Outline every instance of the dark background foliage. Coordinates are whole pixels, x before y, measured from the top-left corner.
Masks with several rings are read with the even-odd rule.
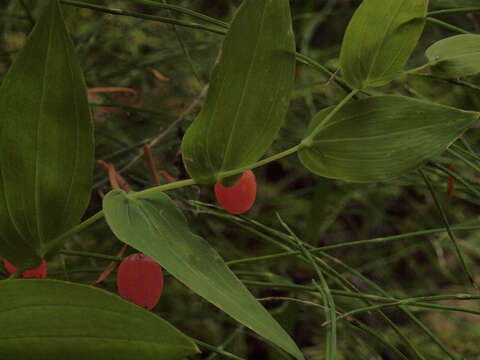
[[[65,4],[63,10],[77,49],[89,88],[118,87],[133,89],[136,93],[103,93],[89,96],[95,124],[96,158],[113,163],[134,191],[155,185],[142,152],[142,145],[159,137],[152,151],[158,168],[178,179],[187,177],[179,151],[182,135],[200,109],[202,95],[223,36],[204,31],[184,28],[142,18],[111,15]],[[215,246],[227,261],[281,252],[277,242],[282,242],[270,229],[282,231],[276,213],[305,241],[316,247],[413,232],[442,226],[439,214],[421,177],[415,172],[386,183],[352,184],[316,177],[303,168],[295,155],[256,170],[259,189],[255,206],[245,217],[263,226],[226,215],[216,207],[212,187],[196,186],[171,193],[187,216],[192,229]],[[327,252],[334,258],[324,260],[365,293],[378,294],[366,281],[332,259],[338,259],[393,295],[406,298],[420,295],[451,294],[471,291],[446,232],[407,237],[397,241],[343,248]],[[274,285],[300,284],[309,286],[314,273],[311,265],[294,256],[231,266],[236,274],[248,284],[257,298],[278,297],[264,302],[310,359],[323,359],[325,331],[321,297],[303,290],[281,289]],[[266,345],[252,333],[201,299],[171,277],[167,277],[161,301],[154,310],[187,334],[249,359],[278,359],[284,355]],[[307,55],[334,73],[337,69],[342,37],[349,20],[360,1],[339,0],[291,1],[298,52]],[[326,106],[337,103],[347,94],[325,74],[312,67],[298,63],[295,89],[288,115],[279,137],[268,153],[273,154],[296,144],[301,140],[313,114]],[[467,79],[470,86],[423,76],[406,76],[374,91],[381,93],[401,94],[470,110],[480,110],[478,78]],[[453,352],[470,359],[480,357],[476,340],[480,334],[479,320],[470,314],[412,308],[424,324]],[[38,15],[43,1],[11,0],[0,2],[0,80],[6,72]],[[338,359],[398,359],[388,348],[347,319],[338,321]],[[480,200],[458,182],[451,202],[446,201],[447,175],[428,165],[427,171],[453,225],[477,225]],[[94,281],[110,262],[94,258],[60,255],[49,262],[49,277],[87,283]],[[104,222],[100,222],[71,239],[66,249],[116,255],[122,246]],[[397,308],[391,307],[384,312],[428,359],[446,359],[445,353]],[[182,0],[176,4],[228,22],[240,1]],[[413,68],[425,64],[424,50],[434,42],[457,33],[450,28],[428,21],[423,36],[408,65]],[[480,242],[477,230],[456,233],[475,278],[479,281]],[[404,343],[376,312],[355,316],[377,335],[384,335],[402,351],[406,352]],[[94,4],[145,14],[188,19],[182,15],[126,1],[89,1]],[[106,192],[110,189],[105,169],[97,165],[91,203],[86,217],[102,209],[98,191]],[[480,31],[480,17],[473,12],[436,17],[473,33]],[[475,187],[478,183],[477,173],[446,153],[433,161],[446,167],[455,162],[459,174]],[[475,1],[431,0],[430,9],[478,5]],[[363,307],[363,303],[348,297],[335,297],[338,312]],[[464,136],[474,150],[478,149],[478,133],[474,128]],[[451,301],[443,304],[478,309],[478,303]],[[101,286],[115,292],[115,277],[112,273]],[[207,351],[195,358],[213,359]],[[253,281],[261,281],[271,285],[254,286]],[[340,287],[333,281],[328,281],[333,289]]]

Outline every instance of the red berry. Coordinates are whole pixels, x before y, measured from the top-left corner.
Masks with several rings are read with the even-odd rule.
[[[121,297],[147,309],[150,310],[158,303],[163,287],[163,274],[161,266],[145,254],[136,253],[130,255],[123,260],[118,268],[117,277],[117,286]]]
[[[232,214],[240,214],[249,210],[252,206],[255,200],[257,187],[255,175],[251,170],[247,170],[233,187],[224,187],[219,181],[216,183],[214,188],[217,200],[224,210]]]
[[[41,265],[36,268],[29,270],[24,271],[20,276],[20,278],[46,278],[47,274],[47,266],[45,260],[43,260],[41,264]],[[17,269],[17,267],[16,267],[5,259],[3,259],[3,264],[7,273],[8,277],[9,276],[14,273]]]

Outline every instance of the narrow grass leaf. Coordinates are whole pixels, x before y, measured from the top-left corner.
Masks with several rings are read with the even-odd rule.
[[[312,279],[313,284],[319,291],[322,295],[323,301],[324,303],[325,315],[328,322],[327,328],[326,347],[326,354],[325,356],[326,360],[336,360],[336,313],[335,304],[326,280],[322,272],[311,253],[305,247],[302,242],[283,220],[277,212],[277,217],[282,225],[296,242],[301,251],[305,257],[310,263],[315,271],[321,282],[321,286],[318,285],[315,280]]]
[[[478,285],[475,281],[473,276],[470,270],[460,249],[457,239],[450,226],[448,219],[444,210],[439,200],[430,180],[423,170],[419,168],[419,171],[425,182],[431,194],[437,208],[441,216],[442,221],[452,242],[453,245],[464,272],[467,278],[474,288],[479,289]]]

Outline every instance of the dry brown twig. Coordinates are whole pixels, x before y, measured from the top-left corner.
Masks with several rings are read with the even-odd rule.
[[[120,174],[118,174],[113,163],[108,163],[102,160],[98,160],[98,164],[104,168],[107,173],[112,189],[121,189],[127,192],[131,191],[131,187],[127,183]],[[116,267],[118,262],[112,261],[108,266],[102,273],[91,285],[96,285],[100,283],[105,280]],[[122,257],[128,245],[124,244],[122,248],[117,255],[117,257]],[[99,196],[103,199],[104,195],[102,191],[99,189],[96,191],[99,192]]]
[[[157,136],[149,141],[148,143],[152,149],[156,145],[187,116],[194,111],[208,91],[208,85],[206,85],[199,94],[194,100],[179,116],[179,117]],[[126,171],[132,166],[140,159],[143,157],[143,148],[130,162],[117,172],[121,174]],[[104,185],[109,179],[103,179],[94,184],[93,187],[95,189],[100,187]],[[172,182],[168,180],[160,171],[160,173],[167,181]]]

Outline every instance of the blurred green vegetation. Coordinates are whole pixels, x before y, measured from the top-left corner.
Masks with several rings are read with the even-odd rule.
[[[89,88],[118,87],[132,89],[136,92],[104,92],[90,95],[95,128],[96,159],[112,162],[133,189],[138,190],[155,185],[142,151],[143,144],[156,141],[152,149],[157,168],[178,179],[187,178],[179,151],[183,134],[200,109],[205,88],[222,39],[221,35],[198,29],[191,29],[136,17],[113,15],[76,6],[64,5],[63,10],[81,62]],[[184,188],[171,193],[187,216],[192,230],[207,239],[227,261],[273,254],[292,248],[277,217],[277,213],[306,244],[316,247],[409,233],[443,226],[440,215],[421,176],[415,172],[387,183],[353,184],[316,177],[302,167],[295,155],[255,170],[259,186],[256,204],[246,216],[236,217],[225,214],[216,205],[212,186]],[[427,295],[475,293],[464,274],[447,233],[442,231],[427,235],[409,236],[393,241],[340,248],[316,255],[338,273],[325,271],[331,289],[403,298]],[[405,354],[407,360],[417,358],[405,338],[428,360],[453,358],[480,359],[478,315],[441,309],[410,307],[421,326],[397,306],[389,306],[380,314],[375,311],[361,313],[338,321],[338,359],[400,359],[394,348]],[[320,293],[287,287],[292,284],[310,286],[315,273],[311,264],[298,256],[285,257],[232,265],[233,270],[264,303],[293,337],[309,359],[324,359],[326,328]],[[191,336],[247,359],[282,359],[286,357],[169,276],[161,300],[154,311]],[[333,72],[337,70],[342,37],[349,20],[360,1],[346,0],[291,0],[298,52],[308,56]],[[295,89],[286,121],[269,154],[273,154],[299,143],[313,114],[326,106],[338,103],[347,93],[318,69],[299,63]],[[478,172],[450,151],[423,168],[431,180],[452,226],[479,226],[480,197],[457,180],[452,200],[446,198],[447,175],[432,164],[448,167],[455,162],[458,175],[475,190],[479,188]],[[402,77],[387,86],[375,89],[375,93],[395,93],[424,99],[468,110],[480,111],[480,78],[476,77],[455,81],[436,80],[424,73]],[[0,2],[0,80],[4,75],[38,16],[43,1],[27,0],[8,0]],[[110,263],[93,257],[59,255],[49,261],[49,277],[91,284]],[[65,248],[114,256],[123,246],[101,221],[69,240]],[[241,1],[179,0],[172,3],[227,22]],[[130,0],[84,0],[89,3],[138,13],[192,21],[187,15],[153,7]],[[457,34],[451,29],[428,20],[424,33],[407,67],[413,68],[427,62],[423,51],[435,41]],[[459,243],[476,280],[480,282],[480,239],[478,230],[456,232]],[[478,131],[471,129],[457,144],[456,152],[480,168]],[[434,17],[473,33],[480,32],[480,12],[438,15]],[[110,189],[106,172],[97,165],[91,204],[85,216],[90,216],[102,208],[99,191],[106,193]],[[336,310],[342,313],[367,306],[365,302],[351,297],[334,295]],[[480,5],[477,0],[430,0],[430,10]],[[479,302],[454,299],[435,303],[480,311]],[[193,359],[229,358],[207,350]],[[116,292],[114,272],[100,286]]]

